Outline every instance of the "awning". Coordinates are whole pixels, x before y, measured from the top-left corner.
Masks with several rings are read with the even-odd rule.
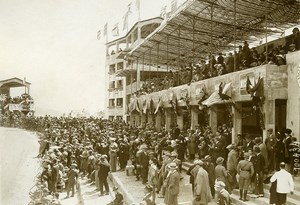
[[[128,57],[135,59],[138,58],[144,58],[144,62],[149,64],[154,63],[163,65],[168,64],[168,67],[184,65],[206,58],[210,54],[222,53],[233,50],[234,46],[246,40],[250,43],[256,41],[260,38],[265,38],[266,32],[270,35],[282,33],[284,30],[300,23],[300,0],[240,0],[236,0],[236,7],[233,0],[188,0],[150,35],[129,53]],[[266,20],[265,15],[267,15],[267,22]]]

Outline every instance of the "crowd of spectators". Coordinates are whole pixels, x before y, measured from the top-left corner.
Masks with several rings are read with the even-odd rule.
[[[4,106],[8,104],[19,104],[29,100],[33,100],[33,99],[29,94],[25,93],[24,93],[20,96],[13,97],[9,96],[4,99],[3,100]]]
[[[266,52],[267,51],[260,52],[254,47],[250,49],[247,41],[244,41],[243,45],[239,45],[237,53],[229,52],[225,57],[221,52],[217,56],[213,55],[209,56],[207,60],[202,60],[194,65],[190,65],[186,67],[182,67],[178,70],[174,72],[170,71],[165,75],[161,77],[150,78],[144,80],[140,90],[136,91],[137,96],[170,88],[171,87],[177,86],[210,78],[237,71],[266,64],[281,65],[286,65],[286,54],[295,51],[300,50],[300,33],[298,28],[294,28],[291,35],[286,37],[285,41],[286,41],[285,45],[280,45],[271,49]]]
[[[132,163],[135,178],[140,181],[151,190],[151,197],[146,199],[154,201],[156,196],[165,198],[165,203],[169,204],[170,197],[168,191],[168,178],[171,172],[178,172],[181,179],[182,162],[186,161],[195,162],[187,173],[191,175],[192,190],[196,199],[199,199],[196,182],[199,165],[208,175],[211,198],[215,196],[215,180],[219,181],[229,194],[236,188],[240,190],[241,194],[240,199],[246,201],[247,193],[251,192],[259,196],[263,196],[262,184],[267,174],[279,168],[280,162],[286,162],[287,170],[292,171],[291,163],[294,155],[289,148],[294,140],[291,129],[284,130],[278,134],[274,134],[273,130],[269,129],[268,136],[265,142],[259,137],[244,136],[243,134],[238,135],[235,145],[231,141],[231,130],[226,124],[219,126],[217,131],[213,132],[209,126],[196,126],[196,130],[180,130],[176,124],[170,131],[156,131],[151,123],[140,128],[134,127],[120,121],[111,121],[95,118],[49,117],[51,116],[24,118],[21,124],[23,128],[41,133],[39,157],[42,161],[43,171],[39,179],[44,186],[43,191],[45,196],[43,200],[51,199],[57,203],[58,196],[63,190],[67,190],[66,197],[70,197],[70,191],[74,197],[74,187],[79,176],[85,176],[94,182],[101,196],[108,193],[107,177],[109,172],[120,171],[129,174],[127,169]],[[239,167],[249,162],[249,173],[244,178]],[[236,177],[237,173],[246,180],[237,182]],[[8,126],[12,123],[1,120],[1,125]],[[193,170],[197,166],[197,171]]]

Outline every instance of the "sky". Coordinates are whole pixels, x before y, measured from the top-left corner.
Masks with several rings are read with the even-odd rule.
[[[103,38],[99,40],[97,38],[97,31],[102,30],[106,22],[108,22],[108,33],[118,21],[122,32],[122,19],[128,8],[129,0],[0,0],[0,80],[16,77],[23,79],[25,77],[27,82],[31,82],[30,93],[35,100],[35,104],[36,114],[41,115],[49,114],[56,115],[68,114],[72,110],[80,110],[85,109],[91,114],[98,112],[105,109],[105,43]],[[153,15],[159,15],[163,0],[141,0],[141,7],[142,19],[149,18]],[[133,13],[130,19],[129,26],[133,24],[135,16]],[[131,3],[135,7],[135,0]]]

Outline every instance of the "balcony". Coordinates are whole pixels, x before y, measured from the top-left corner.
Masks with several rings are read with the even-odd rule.
[[[171,107],[169,101],[172,100],[172,93],[177,97],[178,101],[178,106],[185,106],[185,102],[180,99],[186,96],[187,93],[190,98],[190,105],[197,105],[201,97],[201,90],[205,87],[206,91],[209,95],[219,88],[218,87],[221,82],[226,83],[232,82],[231,89],[228,95],[231,96],[232,100],[237,102],[240,101],[251,101],[251,96],[246,91],[246,81],[248,76],[253,86],[255,80],[255,83],[259,77],[263,77],[264,90],[264,94],[267,99],[287,99],[287,86],[288,82],[287,73],[287,65],[280,66],[274,65],[263,65],[261,66],[255,67],[223,75],[200,81],[194,82],[189,85],[188,84],[182,85],[165,90],[147,94],[144,96],[139,97],[141,98],[146,98],[148,102],[148,100],[153,99],[155,103],[157,103],[160,95],[164,107]],[[136,92],[136,82],[132,84],[132,92]],[[127,95],[131,89],[131,85],[127,85]]]

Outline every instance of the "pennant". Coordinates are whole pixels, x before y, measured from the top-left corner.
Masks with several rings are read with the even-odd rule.
[[[119,24],[118,26],[119,23],[116,23],[112,30],[112,36],[119,36],[119,27],[118,29]]]

